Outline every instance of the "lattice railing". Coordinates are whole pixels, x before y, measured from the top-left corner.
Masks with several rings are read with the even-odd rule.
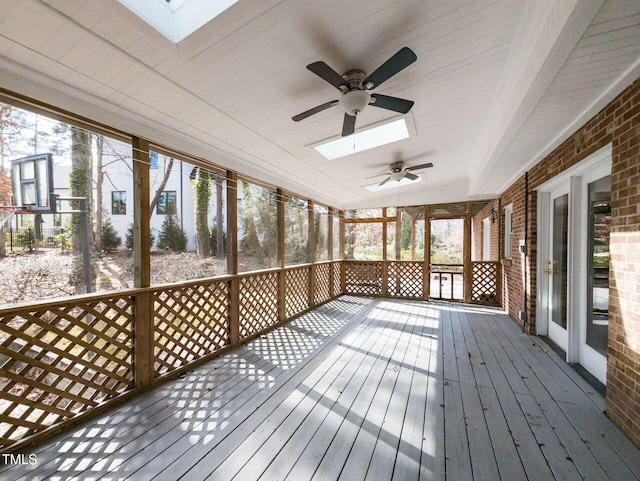
[[[472,281],[471,298],[472,302],[489,305],[499,305],[498,280],[498,270],[499,266],[498,262],[492,261],[472,262]]]
[[[239,282],[239,327],[240,339],[261,331],[278,322],[278,273],[274,271],[241,276]]]
[[[208,279],[149,289],[136,289],[104,295],[93,295],[23,306],[0,309],[0,452],[6,452],[37,440],[48,431],[90,413],[94,407],[102,407],[115,398],[135,390],[139,373],[144,378],[144,365],[149,365],[152,372],[147,376],[152,384],[178,369],[188,368],[189,364],[230,344],[233,330],[231,325],[233,306],[237,306],[237,332],[240,339],[269,328],[279,321],[279,310],[288,295],[290,306],[285,318],[309,307],[309,287],[311,266],[300,267]],[[341,294],[341,262],[315,264],[316,303],[330,297],[332,280],[334,297]],[[135,345],[134,327],[153,342],[146,351],[151,362],[135,362],[134,358],[139,347]],[[146,304],[152,323],[135,320],[134,309]],[[283,299],[279,299],[279,275],[288,276],[289,290]],[[231,287],[237,278],[237,294],[233,294]]]
[[[352,294],[382,295],[382,276],[383,262],[369,261],[344,261],[345,271],[345,284],[346,292]]]
[[[335,296],[339,295],[343,293],[342,288],[342,276],[343,262],[333,262],[333,295]]]
[[[314,305],[317,304],[322,303],[330,299],[331,267],[329,263],[323,263],[314,265],[315,277],[315,292]]]
[[[158,377],[199,358],[206,356],[229,344],[230,340],[229,309],[230,309],[229,284],[228,280],[212,280],[184,286],[167,287],[153,291],[154,309],[154,376]]]
[[[423,298],[423,262],[403,261],[392,261],[387,263],[387,292],[390,297]]]
[[[108,296],[78,298],[3,311],[0,318],[0,441],[3,449],[24,438],[67,420],[133,388],[133,298],[125,293]]]
[[[310,270],[310,266],[301,266],[303,267],[289,268],[284,271],[285,279],[285,317],[289,318],[309,308],[309,292]]]

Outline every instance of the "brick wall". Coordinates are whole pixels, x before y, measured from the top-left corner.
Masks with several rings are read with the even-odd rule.
[[[607,376],[607,415],[640,447],[640,186],[640,79],[638,79],[594,117],[528,173],[530,191],[577,163],[607,144],[612,143],[612,209],[609,311],[609,330]],[[529,332],[535,333],[536,259],[536,195],[529,195],[528,254],[526,258],[516,250],[524,238],[525,183],[522,177],[503,193],[499,204],[503,206],[513,203],[513,260],[503,262],[503,305],[514,321],[524,304],[522,265],[527,259],[527,307],[529,318]]]
[[[483,220],[490,217],[492,207],[498,215],[499,210],[499,201],[497,199],[490,202],[472,218],[472,261],[479,261],[483,259],[483,232],[484,228],[483,224]],[[490,236],[491,245],[490,260],[494,261],[499,260],[500,244],[500,233],[499,224],[497,221],[491,224],[491,238]]]

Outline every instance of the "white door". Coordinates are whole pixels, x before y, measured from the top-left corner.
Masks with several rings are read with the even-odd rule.
[[[566,352],[568,347],[568,290],[568,244],[569,222],[569,194],[568,185],[550,192],[548,217],[549,221],[549,231],[547,258],[545,262],[546,267],[543,272],[547,276],[548,302],[547,312],[548,326],[548,336]]]
[[[584,311],[581,316],[578,337],[579,363],[604,383],[606,378],[606,355],[608,339],[609,275],[609,242],[611,222],[611,175],[603,175],[602,171],[595,170],[584,176],[581,200],[584,206],[584,235],[581,240],[580,251],[584,253],[584,271],[586,275],[581,281],[581,296],[584,301]]]
[[[611,154],[610,146],[607,146],[552,180],[538,187],[538,233],[539,237],[537,306],[538,334],[547,336],[566,352],[566,361],[580,364],[602,382],[606,384],[606,354],[608,339],[609,258],[609,239],[611,216],[611,182],[610,178]]]

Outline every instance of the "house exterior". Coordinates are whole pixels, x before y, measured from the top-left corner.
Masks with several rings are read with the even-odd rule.
[[[131,204],[133,197],[132,174],[132,160],[129,146],[112,141],[102,157],[103,169],[102,198],[103,217],[109,220],[124,244],[127,234],[134,220]],[[196,251],[196,236],[194,216],[194,166],[181,160],[174,160],[171,169],[150,220],[151,232],[157,242],[158,235],[162,230],[163,223],[167,215],[176,215],[187,237],[187,251]],[[65,162],[53,167],[54,192],[62,199],[71,196],[69,181],[72,168]],[[155,153],[150,164],[151,180],[151,188],[154,196],[162,184],[170,161],[168,157]],[[42,214],[42,228],[51,231],[64,228],[72,214],[63,213],[71,208],[68,202],[60,202],[61,214]],[[213,226],[216,210],[216,195],[211,195],[209,206],[209,224]],[[14,221],[18,227],[29,224],[33,219],[31,215],[22,215],[18,214],[19,218]],[[93,206],[94,211],[98,196],[95,186],[93,194]],[[98,177],[94,161],[94,180]],[[215,186],[212,182],[211,191],[215,191]]]
[[[518,317],[518,311],[527,310],[526,330],[531,333],[551,335],[545,307],[548,303],[542,276],[549,276],[544,271],[549,268],[549,257],[540,254],[543,249],[541,232],[549,221],[549,214],[540,203],[559,189],[572,203],[575,197],[584,201],[574,203],[574,212],[586,209],[588,200],[580,196],[581,178],[595,181],[610,174],[610,254],[608,284],[608,333],[606,347],[598,346],[597,353],[585,346],[587,313],[579,310],[586,290],[587,271],[575,261],[567,279],[568,299],[568,326],[557,334],[559,339],[566,338],[567,361],[587,365],[595,355],[599,379],[606,383],[607,414],[636,444],[640,445],[640,308],[639,284],[640,204],[640,80],[636,80],[626,89],[556,149],[528,172],[527,179],[521,177],[500,196],[501,224],[504,230],[506,209],[511,214],[512,238],[511,259],[502,260],[504,308],[516,322],[523,323]],[[571,231],[575,238],[588,237],[588,225],[584,225],[582,233]],[[526,256],[519,252],[519,245],[526,245]],[[581,169],[581,163],[588,166]]]

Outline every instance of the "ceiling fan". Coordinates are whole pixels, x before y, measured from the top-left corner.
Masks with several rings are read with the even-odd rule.
[[[378,185],[381,186],[390,181],[400,182],[403,178],[407,178],[413,181],[420,177],[410,172],[433,167],[432,163],[427,163],[409,167],[404,167],[404,161],[397,161],[389,164],[390,175],[386,173],[373,176],[367,178],[379,177],[377,176],[387,175],[389,176]]]
[[[347,136],[353,134],[355,130],[356,116],[362,112],[367,105],[371,105],[381,108],[407,114],[415,102],[399,98],[378,94],[371,94],[367,92],[377,87],[412,63],[416,61],[417,57],[409,47],[403,47],[367,77],[362,70],[351,70],[341,75],[322,61],[315,62],[307,66],[309,70],[340,90],[341,96],[338,100],[332,100],[292,117],[292,120],[297,122],[315,114],[337,105],[345,112],[342,131],[342,136]]]

